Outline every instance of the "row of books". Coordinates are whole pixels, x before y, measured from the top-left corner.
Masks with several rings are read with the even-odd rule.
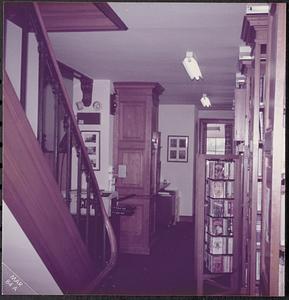
[[[218,161],[208,161],[207,164],[207,177],[214,179],[234,179],[235,173],[234,175],[235,169],[234,171],[235,164],[234,162]]]
[[[260,251],[256,251],[256,281],[259,281],[260,279],[260,273],[261,253]]]
[[[264,137],[264,113],[262,109],[259,113],[259,140],[262,141],[263,141]]]
[[[217,237],[206,234],[206,236],[205,241],[207,246],[206,248],[207,250],[210,254],[219,255],[233,254],[233,237]]]
[[[215,256],[205,252],[205,261],[206,267],[210,273],[228,273],[232,272],[233,268],[233,257],[231,256]]]
[[[208,198],[209,202],[208,204],[209,208],[209,215],[215,217],[232,217],[233,215],[233,200],[223,200]]]
[[[263,182],[259,181],[257,183],[258,192],[257,199],[257,211],[261,211],[262,207],[262,183]]]
[[[210,180],[208,177],[208,190],[207,190],[209,197],[214,198],[234,198],[234,181],[216,181]]]
[[[264,76],[261,76],[260,79],[259,84],[259,88],[260,104],[263,104],[264,103],[264,99],[265,91],[264,92],[265,86],[265,80]]]
[[[217,236],[223,235],[232,236],[233,234],[233,218],[217,218],[209,216],[206,216],[206,221],[208,225],[208,233],[212,235]]]
[[[259,215],[257,216],[256,225],[256,243],[257,247],[260,247],[261,245],[261,226],[262,228],[261,220],[261,216]]]

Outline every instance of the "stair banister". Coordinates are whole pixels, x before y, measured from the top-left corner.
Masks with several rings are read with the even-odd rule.
[[[53,76],[59,86],[59,90],[61,94],[61,99],[65,109],[65,111],[69,120],[68,123],[77,142],[81,155],[81,159],[85,167],[86,172],[89,174],[91,182],[90,188],[93,192],[94,196],[98,199],[105,227],[107,232],[111,250],[110,260],[106,264],[103,270],[98,273],[97,277],[84,288],[87,292],[93,291],[101,281],[113,268],[117,259],[117,247],[116,238],[111,224],[107,215],[98,184],[85,147],[82,137],[80,133],[68,95],[62,80],[62,76],[51,45],[39,7],[38,3],[33,2],[33,6],[35,15],[34,21],[38,23],[40,30],[35,32],[36,35],[42,35],[38,39],[42,40],[47,50],[47,58],[50,68],[50,72],[55,76]],[[67,142],[71,144],[71,140],[69,138]]]

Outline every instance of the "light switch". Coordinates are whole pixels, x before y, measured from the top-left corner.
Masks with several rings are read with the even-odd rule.
[[[118,165],[118,177],[121,178],[126,178],[126,165]]]

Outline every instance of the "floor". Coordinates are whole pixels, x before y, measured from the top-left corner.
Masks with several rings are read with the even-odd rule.
[[[193,264],[193,227],[192,223],[186,222],[180,223],[163,230],[160,234],[158,239],[152,248],[151,255],[139,255],[121,254],[115,269],[102,284],[97,293],[108,295],[190,295],[194,295]]]

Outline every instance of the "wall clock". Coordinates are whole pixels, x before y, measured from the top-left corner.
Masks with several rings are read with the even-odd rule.
[[[100,111],[101,109],[101,103],[98,101],[94,101],[93,103],[93,107],[95,111]]]

